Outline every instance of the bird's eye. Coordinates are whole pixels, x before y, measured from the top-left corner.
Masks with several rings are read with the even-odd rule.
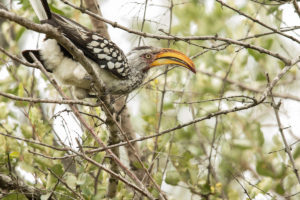
[[[152,55],[150,54],[146,54],[145,53],[144,58],[149,59],[153,58],[152,57]]]

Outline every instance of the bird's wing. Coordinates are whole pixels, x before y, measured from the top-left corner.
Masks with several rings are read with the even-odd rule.
[[[89,30],[85,27],[70,19],[57,14],[51,12],[48,4],[46,0],[30,0],[35,12],[39,18],[42,23],[47,23],[52,25],[60,30],[62,34],[72,42],[78,49],[82,50],[86,57],[87,57],[99,65],[99,67],[108,71],[122,79],[127,77],[129,72],[128,64],[127,59],[122,50],[115,44],[111,41],[106,39],[97,33]],[[61,46],[62,52],[63,50],[65,56],[73,58],[67,50]]]
[[[52,13],[52,19],[46,22],[53,25],[59,29],[75,46],[82,50],[85,55],[86,56],[93,61],[98,64],[100,68],[107,70],[115,75],[120,78],[126,78],[128,75],[129,69],[126,57],[121,49],[115,44],[111,41],[103,37],[99,34],[95,32],[91,32],[86,28],[72,20],[56,14]]]

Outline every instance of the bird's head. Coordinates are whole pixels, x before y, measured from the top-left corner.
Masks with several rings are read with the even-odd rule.
[[[142,47],[138,47],[134,48],[131,52],[129,52],[127,56],[130,66],[135,66],[135,69],[140,71],[142,72],[146,72],[150,69],[154,67],[159,66],[171,64],[181,66],[186,68],[195,73],[196,73],[195,66],[192,60],[184,54],[178,51],[172,49],[166,48],[159,48],[148,46],[140,46]]]

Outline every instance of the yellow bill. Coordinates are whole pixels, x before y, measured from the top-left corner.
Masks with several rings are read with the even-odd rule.
[[[184,54],[178,51],[171,49],[167,48],[163,48],[160,52],[156,54],[155,60],[151,63],[149,67],[151,68],[152,67],[163,65],[172,64],[182,66],[188,69],[194,73],[196,73],[196,71],[194,63],[191,59]]]

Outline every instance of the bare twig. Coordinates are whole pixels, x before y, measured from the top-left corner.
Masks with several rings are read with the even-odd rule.
[[[255,19],[248,15],[244,13],[239,10],[232,7],[225,3],[221,0],[215,0],[218,2],[223,6],[224,6],[230,9],[231,10],[232,10],[240,15],[241,15],[254,22],[261,25],[262,26],[268,29],[273,31],[274,32],[283,36],[290,39],[295,42],[300,43],[300,41],[296,38],[292,36],[281,32],[276,29],[271,27],[264,23],[256,19]]]
[[[244,192],[247,196],[249,199],[249,200],[253,200],[252,199],[249,194],[247,190],[246,189],[234,174],[231,174],[239,185],[241,186]]]
[[[278,128],[282,138],[285,148],[285,150],[288,155],[293,168],[293,170],[295,174],[299,184],[300,184],[300,177],[297,169],[295,163],[293,156],[291,152],[291,149],[286,140],[286,138],[283,131],[284,131],[284,127],[283,129],[282,124],[279,115],[279,110],[281,102],[280,101],[277,105],[272,94],[272,88],[270,91],[270,97],[272,101],[272,106],[276,117],[277,125],[278,123]],[[267,74],[267,78],[269,81],[269,78]]]
[[[73,190],[63,179],[56,174],[49,168],[48,167],[48,171],[59,180],[62,184],[66,186],[66,188],[72,192],[75,196],[80,197],[78,198],[83,200],[84,198],[80,193]]]
[[[0,51],[9,57],[13,60],[18,62],[22,64],[33,68],[37,68],[37,67],[36,65],[25,61],[21,59],[16,56],[15,56],[8,52],[3,48],[0,46]]]
[[[261,47],[256,46],[251,44],[227,38],[219,37],[218,35],[212,36],[186,36],[186,37],[167,35],[157,35],[138,31],[130,29],[124,26],[120,25],[116,22],[113,22],[95,14],[85,9],[78,7],[74,5],[68,1],[64,0],[60,0],[70,6],[82,12],[94,17],[111,25],[114,27],[117,27],[128,32],[128,33],[132,33],[143,37],[147,37],[151,38],[160,39],[180,41],[199,40],[203,40],[222,41],[231,44],[237,45],[255,50],[261,53],[267,54],[278,59],[279,59],[287,65],[291,65],[292,61],[289,59],[277,53],[275,53]],[[278,32],[279,34],[279,31],[275,30],[276,34]]]
[[[281,149],[268,152],[268,154],[276,153],[277,152],[281,151],[285,151],[286,149],[287,148],[283,148]],[[291,150],[293,145],[294,146],[296,144],[300,142],[300,139],[299,139],[294,142],[288,145]]]
[[[257,93],[263,93],[264,91],[264,89],[255,88],[251,87],[239,82],[235,81],[231,79],[227,78],[225,81],[240,88],[244,90],[246,90]],[[276,97],[285,98],[283,99],[288,99],[296,101],[300,101],[300,98],[297,96],[296,96],[289,94],[279,93],[273,92],[273,96]],[[208,76],[222,80],[225,78],[222,76],[216,75],[210,72],[205,71],[200,69],[197,70],[204,74]]]
[[[68,155],[60,157],[56,157],[50,156],[40,153],[29,150],[28,151],[28,152],[42,157],[53,160],[63,160],[69,158],[75,157],[78,155]]]
[[[14,95],[6,93],[0,91],[0,96],[1,96],[17,101],[21,101],[33,103],[45,103],[62,104],[75,104],[88,106],[92,107],[96,107],[100,105],[98,104],[93,104],[85,101],[75,100],[61,100],[43,99],[35,98],[25,97],[21,97]]]
[[[161,92],[161,96],[159,109],[158,122],[156,130],[157,134],[160,130],[162,119],[163,113],[163,109],[165,97],[167,84],[168,68],[168,66],[167,66],[164,71],[164,77],[163,88]],[[156,158],[158,154],[159,153],[156,153],[158,146],[158,137],[156,137],[154,141],[154,147],[153,151],[151,164],[149,168],[149,170],[150,174],[152,170],[154,165],[154,161]],[[170,3],[169,12],[170,18],[169,23],[169,27],[168,34],[171,34],[172,21],[173,9],[174,7],[173,0],[171,0]],[[168,48],[170,45],[170,43],[168,43]]]
[[[270,90],[274,88],[279,81],[293,66],[293,65],[289,66],[285,66],[270,83],[261,93],[262,93],[261,97],[257,100],[253,99],[253,103],[246,105],[238,107],[234,107],[230,109],[209,113],[208,115],[201,117],[191,121],[174,127],[161,132],[157,134],[155,134],[141,138],[132,140],[128,142],[132,143],[134,142],[146,140],[152,138],[163,135],[165,134],[182,128],[199,122],[220,115],[222,115],[243,110],[247,110],[248,109],[256,106],[264,102],[267,97],[269,94]],[[127,142],[121,142],[123,143],[121,143],[110,147],[111,148],[113,148],[127,144]],[[100,150],[101,149],[89,151],[92,152],[96,152]],[[101,148],[102,152],[106,148]],[[292,64],[296,64],[296,61],[295,63]]]
[[[43,143],[33,140],[23,138],[15,136],[14,136],[10,133],[11,134],[7,134],[0,132],[0,135],[3,135],[4,137],[8,137],[18,140],[30,143],[35,144],[49,148],[59,151],[68,151],[68,149],[66,148],[62,148],[50,145]]]
[[[141,26],[141,32],[143,32],[145,21],[146,14],[147,10],[148,0],[145,0],[144,10],[142,23]],[[138,46],[140,46],[142,37],[141,36],[139,37]]]
[[[111,150],[112,149],[106,149],[106,151],[114,160],[126,173],[129,177],[137,183],[139,187],[143,188],[139,190],[144,190],[143,194],[147,194],[146,196],[151,199],[154,199],[147,189],[137,177],[127,168]],[[97,135],[94,131],[81,116],[77,108],[72,105],[70,105],[70,106],[73,111],[73,112],[77,118],[93,137],[97,142],[98,144],[104,148],[107,146],[104,143]],[[43,73],[48,79],[55,88],[64,99],[68,99],[68,98],[57,84],[55,80],[48,75],[48,73],[42,64],[36,59],[32,53],[30,53],[32,58],[38,66]]]

